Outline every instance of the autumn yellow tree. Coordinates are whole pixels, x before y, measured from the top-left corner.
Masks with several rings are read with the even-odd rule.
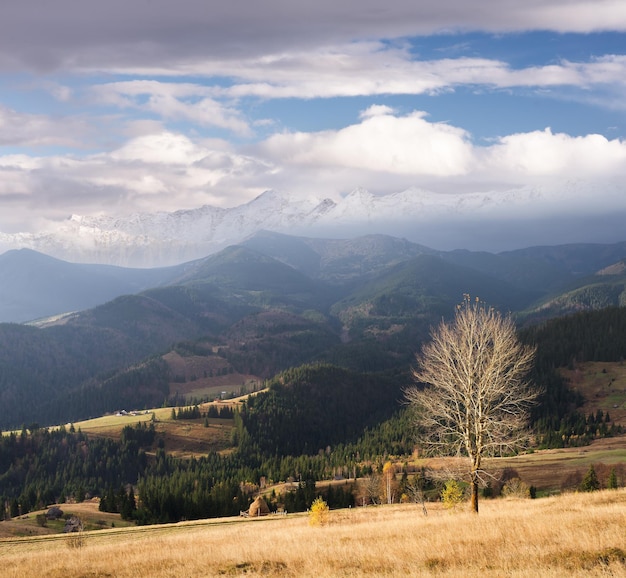
[[[416,425],[421,446],[429,454],[464,456],[468,458],[467,476],[471,489],[471,505],[474,512],[478,513],[478,488],[484,473],[482,461],[484,457],[518,450],[527,439],[528,411],[540,392],[529,384],[526,378],[533,364],[535,349],[518,341],[513,320],[477,300],[472,301],[467,294],[450,323],[443,322],[431,331],[431,339],[416,357],[417,364],[413,372],[415,383],[405,390],[406,399],[416,411]]]
[[[315,526],[326,525],[328,521],[329,511],[328,504],[324,501],[322,497],[317,497],[312,503],[311,507],[309,511],[309,524]]]
[[[389,504],[394,503],[398,487],[396,479],[396,472],[394,464],[388,461],[383,465],[382,486],[382,497],[385,502]]]

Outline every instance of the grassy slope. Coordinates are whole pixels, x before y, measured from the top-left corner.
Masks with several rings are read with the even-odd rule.
[[[100,512],[98,508],[100,502],[96,499],[79,503],[59,505],[65,515],[74,515],[79,517],[83,522],[86,531],[92,531],[115,527],[117,528],[134,527],[135,523],[122,520],[120,514]],[[46,527],[39,526],[36,519],[37,515],[47,512],[47,510],[29,512],[31,513],[9,520],[4,521],[0,523],[0,539],[41,536],[53,535],[63,533],[65,523],[65,519],[54,520],[48,521]]]
[[[225,451],[231,446],[230,438],[234,420],[228,419],[212,418],[208,419],[208,428],[204,424],[204,419],[194,420],[171,420],[172,408],[157,408],[141,414],[123,416],[109,415],[94,419],[75,423],[75,428],[80,430],[87,435],[107,437],[115,439],[119,439],[123,427],[141,422],[150,423],[153,413],[157,439],[162,438],[165,443],[165,448],[167,452],[177,457],[185,458],[202,456],[211,451]],[[217,402],[218,407],[230,404],[238,404],[237,399],[226,402]],[[206,411],[209,404],[202,404],[198,406],[202,412]]]
[[[600,362],[589,362],[580,364],[573,370],[563,369],[562,373],[569,381],[571,386],[579,391],[586,401],[581,409],[587,416],[591,413],[596,414],[599,409],[605,414],[609,412],[612,421],[626,427],[626,364],[619,362],[614,363]]]
[[[332,511],[326,526],[310,526],[305,515],[274,516],[248,520],[236,518],[151,527],[106,530],[85,533],[81,548],[71,548],[68,536],[33,538],[0,542],[0,555],[3,561],[3,577],[12,578],[45,574],[50,577],[113,576],[120,578],[186,576],[279,576],[283,577],[356,576],[455,576],[488,578],[499,577],[626,576],[626,546],[624,542],[624,528],[626,524],[626,489],[588,494],[571,494],[538,500],[503,499],[483,503],[479,516],[463,510],[452,513],[431,505],[425,517],[415,505],[384,506]]]
[[[622,477],[622,484],[626,483],[626,467],[626,436],[596,440],[591,445],[577,448],[570,448],[543,450],[510,458],[499,458],[486,461],[486,468],[491,473],[501,472],[507,468],[514,470],[523,481],[536,487],[540,495],[556,493],[565,490],[573,490],[580,484],[590,465],[594,465],[601,484],[605,485],[611,468],[616,467],[619,471],[618,477]]]

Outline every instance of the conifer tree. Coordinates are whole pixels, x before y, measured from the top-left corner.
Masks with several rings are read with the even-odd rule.
[[[582,491],[590,492],[600,490],[600,483],[592,463],[589,468],[582,481],[581,486]]]

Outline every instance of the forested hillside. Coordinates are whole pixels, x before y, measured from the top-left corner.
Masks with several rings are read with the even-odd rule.
[[[538,346],[533,379],[546,390],[539,405],[534,412],[535,425],[541,446],[552,447],[573,443],[585,445],[595,436],[596,427],[578,409],[582,404],[583,400],[579,392],[571,388],[558,369],[589,361],[622,362],[626,351],[626,308],[613,307],[596,311],[589,311],[551,320],[523,330],[520,335],[522,340]]]
[[[314,482],[336,476],[350,478],[370,473],[391,455],[407,460],[414,447],[411,419],[401,402],[403,389],[410,377],[405,373],[360,373],[325,364],[313,364],[283,371],[265,383],[268,389],[251,397],[235,415],[231,451],[224,455],[211,452],[199,459],[181,460],[168,455],[167,446],[151,425],[125,429],[119,442],[93,438],[64,429],[54,432],[32,426],[18,434],[5,435],[0,442],[0,502],[6,505],[4,515],[15,515],[51,502],[91,495],[104,496],[103,507],[115,510],[125,509],[125,515],[142,523],[174,521],[185,518],[233,515],[246,508],[262,483],[296,480],[295,491],[273,498],[272,507],[282,506],[292,510],[307,508],[318,491]],[[603,415],[601,424],[578,411],[581,400],[556,371],[560,365],[594,359],[621,361],[626,341],[626,309],[615,308],[596,312],[587,312],[545,323],[520,333],[523,341],[537,345],[537,361],[534,380],[546,390],[532,421],[540,448],[586,444],[599,435],[619,435],[622,430]],[[326,495],[332,505],[348,505],[354,498],[349,484],[348,491]],[[207,419],[200,411],[178,412],[178,419]]]
[[[602,271],[597,274],[585,277],[563,288],[557,293],[541,299],[538,303],[534,304],[532,308],[524,313],[523,317],[527,323],[536,323],[541,320],[562,316],[581,311],[597,310],[606,308],[626,306],[626,276],[621,266]]]
[[[593,361],[622,361],[626,355],[626,307],[609,307],[596,311],[586,311],[555,319],[524,329],[521,333],[522,339],[538,343],[537,364],[541,367],[551,366],[555,367],[566,366],[576,362]]]
[[[159,359],[175,349],[194,347],[196,342],[206,355],[212,355],[235,376],[259,382],[289,368],[308,363],[327,363],[357,372],[385,373],[389,377],[405,375],[431,326],[451,314],[464,293],[475,295],[504,312],[524,313],[519,319],[527,320],[582,307],[590,309],[614,302],[601,298],[600,282],[619,302],[620,268],[606,268],[606,262],[623,254],[623,246],[545,248],[499,255],[465,252],[442,253],[399,239],[377,235],[349,240],[305,239],[265,233],[238,247],[229,247],[220,253],[167,271],[171,283],[134,295],[121,296],[103,305],[44,324],[39,328],[0,323],[0,428],[18,428],[27,423],[65,423],[119,409],[149,407],[177,397],[178,390],[193,391],[193,385],[183,384]],[[554,288],[575,282],[578,294],[596,295],[585,302],[572,298],[571,288],[557,295]],[[579,277],[595,265],[603,264],[603,275],[592,278],[594,285]],[[568,306],[532,308],[536,297]],[[212,391],[224,382],[206,378],[203,391]],[[111,274],[126,275],[116,269]]]
[[[390,418],[392,413],[398,410],[402,396],[402,379],[393,379],[383,375],[354,373],[331,365],[305,366],[289,370],[268,381],[269,391],[249,398],[241,413],[241,418],[251,444],[263,455],[288,455],[313,454],[337,444],[355,442],[367,427],[373,427]]]

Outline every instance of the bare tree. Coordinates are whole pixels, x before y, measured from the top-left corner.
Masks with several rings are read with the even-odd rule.
[[[536,401],[539,391],[531,386],[526,379],[534,359],[535,348],[523,345],[517,340],[514,323],[510,316],[504,317],[478,300],[472,302],[466,294],[463,303],[458,306],[453,322],[443,323],[431,331],[431,340],[416,357],[418,366],[412,371],[416,384],[405,390],[406,400],[416,409],[416,420],[422,448],[430,454],[466,456],[469,460],[468,476],[471,487],[471,504],[473,511],[478,512],[478,488],[483,476],[482,457],[518,450],[527,439],[528,408]]]
[[[415,475],[411,481],[406,485],[406,491],[409,498],[412,502],[421,504],[423,513],[426,517],[428,513],[425,502],[426,501],[424,489],[424,480],[420,475]]]
[[[371,503],[376,505],[380,503],[381,487],[382,479],[377,473],[363,478],[358,485],[357,501],[364,506]]]

